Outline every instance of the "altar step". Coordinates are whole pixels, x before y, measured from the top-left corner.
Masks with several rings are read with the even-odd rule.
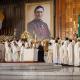
[[[78,67],[62,67],[61,65],[57,65],[45,63],[0,63],[0,80],[80,80],[80,68]]]
[[[59,69],[63,66],[59,65],[55,65],[51,63],[0,63],[0,70],[7,70],[5,69],[10,70],[40,70],[41,68],[41,70],[54,69]]]

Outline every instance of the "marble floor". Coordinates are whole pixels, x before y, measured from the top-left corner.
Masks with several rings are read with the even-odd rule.
[[[64,66],[51,64],[45,63],[0,63],[0,80],[80,80],[80,67],[74,67]]]

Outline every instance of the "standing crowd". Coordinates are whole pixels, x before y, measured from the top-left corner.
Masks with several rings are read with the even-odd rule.
[[[5,61],[7,62],[9,61],[14,62],[19,61],[23,61],[23,59],[24,49],[33,48],[39,49],[38,50],[38,61],[43,62],[51,63],[56,64],[68,65],[75,66],[80,66],[80,40],[78,37],[77,41],[66,38],[65,40],[58,39],[54,40],[56,39],[51,39],[47,42],[49,42],[48,45],[48,50],[46,55],[46,59],[45,57],[44,44],[41,43],[43,42],[36,43],[36,46],[34,43],[33,45],[31,41],[23,40],[19,39],[19,40],[14,39],[11,41],[7,40],[4,42],[5,54]]]
[[[25,52],[27,55],[27,51],[26,53],[25,50],[30,49],[35,49],[33,50],[37,49],[38,50],[37,54],[38,52],[37,56],[38,60],[36,61],[40,62],[44,62],[44,49],[41,43],[42,42],[37,42],[39,43],[34,42],[31,40],[32,41],[28,40],[27,42],[27,39],[20,39],[18,40],[15,39],[11,40],[7,40],[4,42],[5,50],[5,61],[8,62],[22,62],[25,60],[23,59],[25,55],[24,56]],[[26,56],[26,58],[28,57],[30,56]],[[35,54],[35,53],[34,52],[34,54]],[[34,57],[34,56],[33,55],[33,57]]]
[[[52,39],[50,40],[49,49],[48,53],[47,60],[49,63],[59,64],[66,65],[76,66],[80,66],[80,40],[78,37],[77,41],[72,40],[67,38],[64,39],[66,40],[55,39],[57,40]]]

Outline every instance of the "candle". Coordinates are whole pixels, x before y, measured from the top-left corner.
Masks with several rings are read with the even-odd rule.
[[[37,38],[36,34],[35,33],[35,43]]]

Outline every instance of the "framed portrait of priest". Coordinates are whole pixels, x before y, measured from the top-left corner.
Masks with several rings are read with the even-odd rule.
[[[54,21],[53,15],[54,17],[53,11],[54,13],[53,9],[54,10],[53,6],[54,8],[53,4],[53,0],[49,0],[51,1],[46,1],[38,3],[39,2],[35,3],[27,3],[25,6],[25,30],[31,34],[34,39],[35,36],[35,34],[38,40],[50,39],[52,35],[53,37],[54,33],[54,23],[53,19]]]

